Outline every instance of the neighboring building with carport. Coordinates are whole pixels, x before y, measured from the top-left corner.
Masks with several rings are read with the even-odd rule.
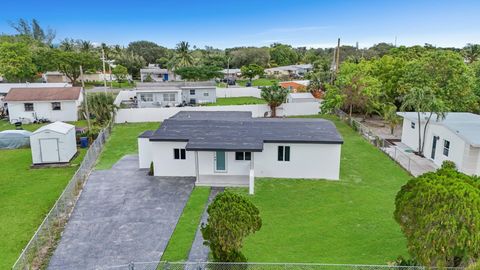
[[[32,157],[32,162],[34,165],[41,164],[64,163],[70,162],[77,152],[75,130],[75,126],[73,125],[61,122],[55,122],[41,127],[32,133],[30,137],[30,142]]]
[[[193,112],[183,111],[164,121],[157,131],[146,131],[138,138],[140,168],[148,168],[153,161],[154,176],[179,176],[196,178],[196,185],[211,186],[246,186],[250,188],[250,193],[253,193],[254,177],[297,178],[339,180],[341,147],[343,140],[332,122],[322,119],[262,118],[252,118],[251,112]]]
[[[20,122],[33,122],[40,119],[46,119],[50,121],[78,121],[78,111],[82,101],[81,87],[52,87],[50,88],[12,88],[4,99],[4,102],[7,104],[9,119],[11,123]]]

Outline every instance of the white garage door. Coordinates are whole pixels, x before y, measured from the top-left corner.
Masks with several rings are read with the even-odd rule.
[[[40,148],[41,152],[42,162],[45,163],[59,162],[59,154],[58,143],[58,139],[40,139]]]

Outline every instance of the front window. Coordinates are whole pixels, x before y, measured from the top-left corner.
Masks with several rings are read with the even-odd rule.
[[[33,103],[24,103],[24,110],[27,111],[34,111],[34,107]]]
[[[191,89],[193,90],[190,90],[190,95],[195,95],[195,89]]]
[[[140,100],[143,102],[153,102],[153,94],[151,93],[144,93],[140,95]]]
[[[163,96],[164,101],[167,102],[175,102],[176,100],[176,94],[174,93],[164,93]]]
[[[235,152],[235,159],[238,160],[251,160],[251,152]]]
[[[290,146],[278,146],[278,161],[290,161]]]
[[[411,128],[414,129],[415,129],[415,123],[413,122],[411,122]]]
[[[61,110],[61,103],[59,102],[52,102],[52,110],[56,111],[57,110]]]
[[[448,157],[449,153],[450,146],[450,142],[448,140],[444,140],[444,143],[443,154]]]
[[[203,95],[203,96],[208,97],[209,95],[209,93],[208,92],[204,92]]]
[[[175,148],[174,151],[174,159],[178,160],[182,159],[180,160],[185,160],[186,158],[186,151],[185,149],[181,149]]]

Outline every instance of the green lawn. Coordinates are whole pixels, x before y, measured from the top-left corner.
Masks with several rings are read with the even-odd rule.
[[[137,142],[137,137],[142,133],[147,130],[156,130],[160,125],[160,123],[152,122],[148,123],[134,123],[118,124],[114,125],[111,137],[109,138],[107,142],[96,166],[96,169],[109,169],[114,164],[121,158],[125,155],[137,153],[138,149]]]
[[[31,153],[29,147],[28,149],[0,150],[0,245],[0,269],[10,269],[13,264],[44,218],[55,202],[78,167],[86,151],[84,149],[80,150],[80,154],[73,162],[71,167],[59,168],[30,169],[31,161]]]
[[[216,106],[235,105],[239,105],[260,104],[264,104],[267,102],[263,99],[254,97],[231,97],[229,98],[218,98],[216,99],[216,103],[210,103],[206,105],[209,106]]]
[[[344,123],[332,118],[343,136],[345,142],[342,147],[341,168],[341,181],[324,181],[276,179],[257,179],[255,187],[255,195],[248,197],[259,207],[263,221],[263,226],[260,231],[246,239],[243,251],[250,262],[309,262],[359,264],[384,264],[400,255],[407,255],[406,242],[399,227],[393,219],[394,199],[398,190],[410,178],[407,173],[378,149],[368,143]],[[242,189],[232,189],[245,194],[248,190]]]
[[[209,196],[210,191],[210,187],[195,187],[191,194],[191,195],[175,228],[175,230],[162,257],[161,261],[169,261],[173,262],[182,261],[186,261],[199,224],[206,204]]]
[[[15,125],[11,124],[6,120],[0,120],[0,131],[7,130],[13,130],[15,129]],[[22,128],[29,131],[34,131],[40,127],[49,123],[43,123],[41,124],[26,124],[22,125]],[[81,127],[86,127],[87,125],[86,120],[79,120],[81,121],[71,122],[67,122],[76,126]]]
[[[279,80],[275,79],[272,79],[260,78],[252,81],[252,86],[270,86],[274,84],[276,81],[278,84]],[[237,84],[241,86],[246,86],[246,83],[249,81],[247,80],[236,80]]]

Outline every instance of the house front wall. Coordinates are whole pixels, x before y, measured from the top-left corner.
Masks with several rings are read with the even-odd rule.
[[[171,106],[175,106],[182,103],[181,95],[181,91],[171,90],[173,91],[168,91],[146,92],[137,92],[137,96],[138,108],[164,107],[168,105]],[[168,95],[175,95],[175,101],[170,101],[165,98]],[[153,99],[146,99],[151,97]]]
[[[211,103],[215,103],[216,101],[216,88],[200,89],[190,88],[192,89],[183,89],[182,92],[182,100],[188,103],[193,103],[192,100],[194,99],[196,104]],[[193,92],[189,91],[191,90],[195,91]]]
[[[33,121],[36,119],[45,118],[53,122],[56,121],[78,121],[78,101],[57,101],[61,103],[61,110],[52,110],[52,101],[45,102],[31,101],[21,102],[8,102],[8,106],[9,116],[10,122],[13,123],[17,121],[21,118],[25,118]],[[24,103],[33,103],[33,111],[25,111]]]
[[[476,175],[480,176],[480,147],[474,147],[468,144],[465,148],[464,155],[464,159],[463,167],[462,169],[464,173],[471,175]]]
[[[196,176],[195,165],[195,159],[194,152],[190,151],[186,151],[186,159],[174,159],[174,149],[185,149],[187,142],[172,142],[168,141],[164,142],[151,142],[150,145],[152,153],[152,159],[154,166],[154,176],[171,176],[194,177]]]

